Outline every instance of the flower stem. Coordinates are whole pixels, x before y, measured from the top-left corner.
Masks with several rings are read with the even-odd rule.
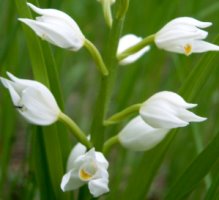
[[[139,111],[141,105],[142,105],[140,102],[139,104],[135,104],[115,114],[109,118],[104,122],[105,127],[106,126],[117,123],[128,117],[133,114]]]
[[[105,76],[109,75],[107,74],[109,73],[107,68],[103,61],[103,60],[99,52],[93,43],[91,42],[87,39],[85,39],[85,41],[84,45],[87,49],[93,58],[96,63],[98,70]]]
[[[73,120],[65,114],[61,112],[58,119],[66,125],[68,126],[71,131],[72,134],[77,138],[79,142],[83,144],[89,149],[93,146],[89,140],[87,138],[85,134]]]
[[[118,61],[120,61],[129,56],[137,52],[146,46],[155,41],[154,40],[155,35],[153,34],[145,38],[135,45],[127,49],[121,53],[117,56]]]
[[[113,21],[112,17],[111,8],[111,4],[109,0],[105,0],[104,2],[103,0],[103,11],[105,20],[107,25],[111,28],[112,26],[112,21]]]
[[[124,18],[120,19],[115,18],[113,22],[112,29],[111,28],[110,33],[106,54],[106,63],[108,67],[109,71],[109,76],[106,76],[102,77],[100,86],[100,90],[97,98],[94,112],[93,121],[91,127],[91,140],[95,146],[96,150],[102,150],[103,143],[104,139],[104,133],[105,129],[104,124],[103,126],[105,116],[114,84],[116,76],[117,69],[116,64],[117,63],[116,56],[119,38],[120,38]]]
[[[109,139],[104,143],[103,150],[104,155],[106,155],[112,147],[113,145],[114,147],[114,145],[119,143],[119,139],[117,134],[116,136],[114,136]]]

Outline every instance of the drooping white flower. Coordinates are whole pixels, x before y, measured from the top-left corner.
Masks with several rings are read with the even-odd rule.
[[[9,90],[12,101],[14,105],[22,116],[30,122],[37,125],[49,125],[55,122],[58,118],[59,113],[61,112],[58,106],[54,97],[47,87],[46,87],[42,84],[36,81],[28,80],[24,79],[20,79],[16,77],[10,73],[7,73],[8,77],[12,80],[10,80],[0,77],[0,79],[3,85]]]
[[[77,189],[83,185],[87,183],[91,194],[95,197],[97,197],[109,191],[108,184],[109,180],[108,182],[109,177],[107,169],[108,169],[108,162],[105,158],[103,154],[100,152],[95,151],[94,147],[86,153],[86,149],[83,145],[79,144],[71,151],[68,161],[67,168],[67,173],[63,176],[61,184],[61,189],[64,191],[68,191]]]
[[[208,51],[219,51],[219,46],[203,41],[207,36],[209,32],[201,30],[200,28],[206,28],[212,25],[212,23],[210,22],[202,22],[190,17],[180,17],[173,20],[168,23],[159,31],[155,34],[155,42],[158,48],[166,50],[172,52],[180,53],[184,54],[188,56],[192,53],[200,53]]]
[[[65,13],[61,11],[54,9],[42,9],[37,7],[30,3],[26,4],[35,12],[42,16],[36,17],[36,19],[35,20],[24,18],[20,18],[19,20],[27,25],[32,29],[33,29],[38,36],[47,41],[59,47],[75,51],[79,50],[84,44],[85,38],[76,22],[68,15]]]
[[[162,141],[165,137],[169,130],[170,129],[160,129],[154,128],[149,125],[139,116],[138,116],[133,119],[122,129],[118,135],[119,140],[122,145],[123,146],[129,149],[136,151],[144,151],[148,150],[152,148]]]
[[[200,117],[196,115],[190,111],[186,110],[197,106],[197,104],[193,104],[185,102],[183,98],[177,94],[173,92],[166,91],[162,91],[157,93],[152,96],[142,104],[142,105],[139,112],[143,120],[151,126],[155,128],[163,128],[168,129],[187,126],[190,122],[200,122],[206,120],[206,118]]]
[[[127,49],[135,45],[141,41],[142,39],[142,38],[137,36],[133,34],[128,34],[120,38],[117,53],[117,55],[121,53]],[[147,46],[145,47],[136,53],[133,54],[125,58],[119,62],[122,66],[123,65],[129,64],[134,62],[142,56],[142,55],[150,50],[150,46]]]

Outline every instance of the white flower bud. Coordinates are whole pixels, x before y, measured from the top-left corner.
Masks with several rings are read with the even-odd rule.
[[[180,17],[171,21],[164,26],[161,30],[156,33],[155,38],[155,42],[158,48],[166,50],[172,52],[180,53],[184,54],[188,56],[192,53],[200,53],[208,51],[219,51],[219,46],[203,41],[207,36],[209,33],[198,28],[205,28],[210,26],[213,24],[210,22],[202,22],[190,17]]]
[[[38,36],[47,41],[59,47],[75,51],[79,50],[84,44],[85,38],[76,22],[68,15],[65,13],[55,9],[41,9],[37,7],[30,3],[26,4],[35,12],[42,16],[36,18],[35,20],[23,18],[18,19],[27,25],[32,29],[33,29]]]
[[[87,183],[91,194],[95,197],[98,197],[103,194],[108,192],[109,191],[108,184],[109,180],[108,170],[107,172],[108,166],[108,162],[105,158],[103,154],[100,152],[96,152],[94,148],[93,148],[86,153],[85,152],[86,150],[83,145],[79,144],[72,150],[68,159],[68,172],[63,176],[61,184],[61,189],[64,191],[74,190],[77,189],[83,185]]]
[[[122,145],[123,146],[129,149],[136,151],[145,151],[150,149],[157,145],[157,144],[163,140],[167,133],[168,133],[169,129],[157,129],[150,126],[139,116],[137,116],[128,123],[120,132],[118,136],[119,140]]]
[[[141,37],[137,37],[137,36],[132,34],[128,34],[120,38],[118,47],[117,54],[118,55],[127,49],[135,45],[141,41],[142,39]],[[136,53],[133,54],[127,57],[119,62],[122,66],[123,65],[129,64],[134,62],[142,56],[142,55],[150,50],[150,46],[147,46],[145,47]]]
[[[10,80],[0,77],[0,79],[2,83],[9,91],[14,105],[22,116],[26,119],[31,123],[38,125],[49,125],[55,122],[58,118],[59,113],[61,112],[52,93],[42,84],[36,81],[28,80],[24,79],[20,79],[9,73],[7,73],[8,77],[12,80]]]
[[[143,120],[151,126],[155,128],[163,128],[168,129],[187,126],[190,122],[200,122],[206,120],[206,118],[200,117],[189,111],[187,109],[197,106],[197,104],[192,104],[185,102],[183,98],[177,94],[173,92],[165,91],[161,92],[159,92],[150,97],[150,98],[143,103],[139,111],[141,116]]]

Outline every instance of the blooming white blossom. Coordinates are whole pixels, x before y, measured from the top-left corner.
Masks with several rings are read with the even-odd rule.
[[[37,7],[30,3],[26,4],[35,12],[42,16],[36,17],[36,20],[29,19],[25,18],[20,18],[19,20],[27,25],[32,29],[33,29],[38,36],[47,41],[57,46],[74,51],[76,51],[80,49],[84,44],[85,38],[76,22],[68,15],[65,13],[61,11],[54,9],[42,9]]]
[[[118,135],[119,140],[122,145],[123,146],[129,149],[136,151],[143,151],[151,149],[164,139],[169,130],[170,129],[154,128],[149,125],[139,116],[138,116],[133,119],[122,129]]]
[[[173,20],[168,23],[159,31],[155,34],[155,42],[157,46],[158,47],[165,50],[172,52],[180,53],[184,54],[188,56],[192,53],[200,53],[208,51],[219,51],[219,46],[203,41],[207,36],[209,32],[201,30],[200,28],[205,28],[210,26],[213,24],[210,22],[202,22],[190,17],[180,17]]]
[[[143,120],[151,126],[155,128],[163,128],[168,129],[187,126],[190,122],[200,122],[206,120],[206,118],[200,117],[196,115],[190,111],[186,110],[197,106],[197,104],[193,104],[185,102],[183,98],[177,94],[173,92],[166,91],[162,91],[157,93],[152,96],[142,104],[142,105],[139,112]]]
[[[141,41],[142,39],[142,38],[137,36],[133,34],[128,34],[120,38],[118,47],[117,54],[118,55],[127,49],[135,45]],[[120,64],[123,65],[129,64],[134,62],[142,56],[142,55],[150,50],[150,46],[147,46],[145,47],[136,53],[133,54],[127,57],[120,61]]]
[[[83,185],[87,183],[91,194],[95,197],[97,197],[109,191],[108,184],[109,180],[108,182],[109,177],[107,169],[108,169],[108,162],[105,158],[103,154],[100,152],[95,151],[94,147],[86,153],[86,149],[81,143],[77,144],[75,148],[73,148],[68,159],[67,168],[67,173],[63,176],[61,184],[61,189],[64,191],[74,190],[77,189]]]
[[[58,118],[59,113],[61,112],[52,93],[42,84],[36,81],[28,80],[24,79],[20,79],[16,77],[10,73],[7,73],[8,77],[12,80],[10,80],[0,77],[0,79],[3,85],[9,90],[12,101],[14,105],[22,116],[28,120],[30,122],[37,125],[49,125],[55,122]]]

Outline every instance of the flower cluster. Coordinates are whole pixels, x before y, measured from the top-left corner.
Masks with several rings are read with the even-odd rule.
[[[144,151],[152,148],[158,144],[167,134],[170,130],[170,129],[187,126],[191,122],[200,122],[206,120],[206,118],[200,117],[189,111],[187,109],[195,107],[198,104],[192,104],[185,102],[183,98],[177,94],[172,92],[167,91],[163,91],[155,94],[147,100],[142,104],[139,110],[139,115],[132,120],[120,131],[119,136],[119,140],[122,145],[127,148],[137,151]]]
[[[0,77],[0,80],[4,87],[8,89],[14,106],[23,117],[30,123],[42,126],[47,126],[52,124],[59,120],[65,123],[74,133],[76,138],[81,142],[74,147],[70,153],[67,165],[67,172],[63,177],[61,183],[61,188],[64,192],[77,189],[83,185],[87,184],[90,192],[94,197],[98,197],[103,194],[109,191],[108,183],[109,179],[108,168],[109,164],[102,152],[96,151],[91,141],[86,138],[86,134],[68,117],[62,113],[54,97],[47,87],[41,83],[36,81],[17,78],[9,72],[7,74],[10,80]],[[153,95],[138,107],[138,115],[133,118],[117,135],[119,143],[126,148],[136,151],[145,151],[154,147],[162,141],[171,129],[187,126],[191,122],[201,122],[207,119],[195,114],[188,110],[197,106],[197,104],[188,103],[179,95],[173,92],[167,91],[162,91]],[[171,52],[181,53],[187,55],[209,51],[219,51],[219,46],[203,41],[207,37],[208,33],[200,28],[206,28],[210,26],[211,22],[202,22],[190,17],[179,17],[169,22],[160,30],[151,36],[146,38],[142,38],[132,34],[128,34],[120,38],[118,42],[117,55],[118,63],[122,65],[133,63],[150,50],[149,43],[154,42],[157,47]],[[84,46],[88,48],[104,76],[108,76],[108,71],[98,51],[93,44],[87,40],[77,24],[72,18],[65,13],[55,9],[42,9],[37,7],[30,3],[26,4],[36,13],[40,15],[34,19],[20,18],[19,20],[28,26],[41,38],[56,46],[73,51],[77,51]],[[104,7],[105,18],[110,28],[113,22],[110,9],[115,0],[98,0]]]

